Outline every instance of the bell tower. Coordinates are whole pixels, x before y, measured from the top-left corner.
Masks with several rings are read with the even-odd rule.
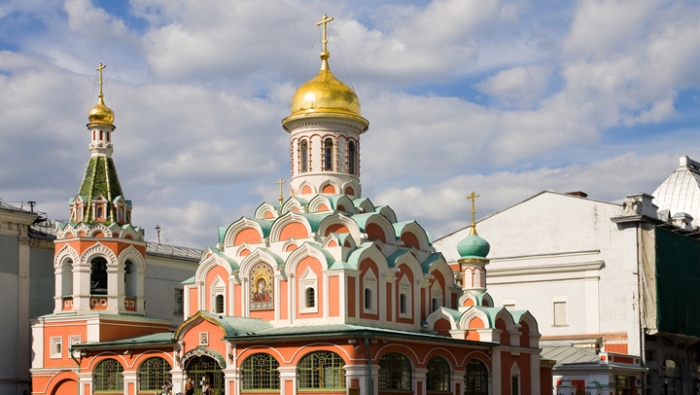
[[[70,211],[70,221],[59,225],[55,247],[55,305],[54,314],[69,312],[84,314],[98,312],[113,314],[127,313],[144,315],[145,242],[143,230],[131,224],[131,201],[124,198],[112,157],[113,150],[112,135],[115,131],[114,112],[105,105],[102,92],[104,64],[97,67],[99,78],[98,104],[89,111],[87,128],[91,137],[89,147],[91,155],[78,194],[69,201]]]
[[[360,169],[360,135],[368,129],[370,123],[361,116],[359,99],[353,89],[335,77],[331,71],[328,61],[330,54],[327,49],[327,24],[334,19],[325,15],[316,25],[322,25],[323,33],[320,71],[315,77],[300,86],[293,97],[290,115],[282,121],[283,128],[290,133],[291,164],[292,174],[290,184],[292,196],[309,198],[319,193],[330,194],[345,194],[353,198],[361,198]]]

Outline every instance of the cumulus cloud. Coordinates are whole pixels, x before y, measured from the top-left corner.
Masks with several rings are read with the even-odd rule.
[[[124,192],[135,204],[135,216],[153,241],[155,224],[161,225],[168,242],[195,246],[214,243],[217,227],[254,212],[261,199],[277,201],[277,179],[289,177],[288,135],[280,126],[296,86],[317,71],[320,46],[316,22],[323,12],[337,18],[330,26],[331,66],[338,77],[354,84],[371,125],[361,143],[363,191],[377,204],[392,204],[403,219],[416,218],[437,237],[467,223],[468,213],[463,196],[473,189],[483,195],[480,211],[496,210],[543,189],[584,190],[594,198],[617,199],[630,192],[651,191],[675,165],[677,156],[698,142],[697,125],[682,121],[693,118],[677,104],[683,90],[700,90],[700,7],[692,3],[670,2],[584,1],[554,9],[517,1],[435,0],[417,4],[403,1],[335,3],[288,1],[224,2],[132,0],[125,15],[114,15],[89,0],[69,0],[62,2],[7,2],[0,5],[0,130],[0,197],[13,201],[36,200],[54,218],[66,218],[67,199],[76,193],[89,156],[86,111],[96,103],[96,64],[106,63],[106,103],[116,111],[115,158]],[[130,30],[129,17],[147,21],[142,31]],[[637,128],[654,126],[657,134]]]
[[[476,85],[476,88],[483,92],[496,98],[507,104],[528,105],[543,95],[546,91],[550,69],[547,65],[528,65],[515,67],[501,71]]]

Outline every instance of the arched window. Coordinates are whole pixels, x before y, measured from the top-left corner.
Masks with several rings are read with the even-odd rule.
[[[402,314],[406,314],[408,313],[407,304],[407,296],[404,292],[399,295],[399,312]]]
[[[369,288],[365,288],[364,293],[364,305],[365,309],[372,309],[373,306],[372,301],[372,290]]]
[[[357,173],[356,172],[356,148],[355,143],[354,141],[350,141],[348,145],[348,173],[353,174]]]
[[[441,357],[432,357],[428,363],[427,368],[428,369],[427,376],[427,383],[426,385],[427,391],[436,392],[450,392],[451,377],[450,376],[451,369],[447,361]]]
[[[188,378],[191,378],[196,388],[202,389],[201,388],[202,383],[210,383],[214,394],[225,394],[224,388],[225,386],[224,374],[222,368],[216,360],[206,355],[202,355],[193,358],[187,361],[185,369]]]
[[[61,265],[61,297],[71,297],[73,294],[73,260],[70,258],[64,258]]]
[[[316,306],[315,301],[315,289],[312,287],[307,287],[305,290],[305,307],[308,308],[313,308]]]
[[[215,313],[219,314],[223,314],[224,312],[224,295],[220,294],[215,296]]]
[[[103,209],[102,205],[97,205],[96,208],[96,213],[95,217],[96,219],[103,218]]]
[[[412,368],[409,360],[403,355],[399,353],[388,353],[383,356],[378,363],[380,367],[378,380],[379,390],[412,390]]]
[[[345,364],[344,360],[336,353],[328,351],[319,351],[306,355],[300,362],[297,369],[298,385],[298,389],[329,388],[345,388],[345,372],[343,367]]]
[[[324,170],[331,171],[333,170],[333,141],[331,138],[327,138],[324,142]]]
[[[171,376],[170,372],[171,368],[170,364],[165,359],[158,357],[154,357],[146,360],[138,367],[138,375],[139,391],[160,391],[165,383],[171,382]]]
[[[309,161],[308,152],[309,150],[308,145],[308,141],[303,139],[300,143],[300,170],[301,172],[305,172],[309,171]]]
[[[90,292],[93,295],[106,295],[108,290],[108,285],[107,266],[107,260],[102,257],[96,257],[91,260]]]
[[[123,392],[124,388],[123,375],[123,367],[119,362],[113,359],[107,359],[102,361],[98,364],[93,372],[93,385],[95,393],[100,392],[119,391]]]
[[[432,298],[432,311],[435,311],[439,309],[440,305],[438,298]]]
[[[278,361],[269,354],[263,353],[259,353],[251,356],[245,360],[242,366],[242,389],[279,389],[280,385],[279,370],[278,372],[279,365]]]
[[[124,271],[125,293],[126,297],[137,297],[137,284],[136,265],[130,260],[125,261]]]
[[[488,395],[488,372],[484,363],[476,359],[472,359],[467,364],[466,373],[464,377],[465,382],[464,385],[464,395]]]

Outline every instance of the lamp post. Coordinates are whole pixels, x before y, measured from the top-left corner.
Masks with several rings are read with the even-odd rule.
[[[668,377],[663,376],[665,377],[663,378],[664,388],[664,395],[668,395],[668,385],[669,381]]]

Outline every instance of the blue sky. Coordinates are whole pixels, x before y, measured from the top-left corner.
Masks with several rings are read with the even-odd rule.
[[[230,1],[204,2],[192,0],[67,1],[9,0],[0,5],[0,199],[11,202],[34,200],[53,219],[66,219],[69,199],[77,192],[88,158],[87,112],[96,102],[96,65],[106,63],[106,102],[115,112],[114,157],[126,197],[134,202],[134,222],[146,229],[148,240],[155,240],[154,226],[160,223],[164,242],[200,247],[215,244],[217,229],[253,212],[262,201],[276,201],[278,178],[290,178],[288,136],[281,127],[295,88],[318,71],[320,46],[316,22],[324,13],[336,18],[329,26],[331,66],[337,76],[355,87],[371,129],[363,135],[361,156],[363,195],[379,205],[391,204],[401,220],[417,219],[436,239],[465,225],[470,215],[465,196],[475,189],[482,197],[477,203],[480,217],[544,190],[587,192],[592,198],[614,201],[641,191],[650,193],[674,170],[682,154],[699,160],[700,82],[700,5],[691,1],[510,1],[488,0],[380,1]]]

